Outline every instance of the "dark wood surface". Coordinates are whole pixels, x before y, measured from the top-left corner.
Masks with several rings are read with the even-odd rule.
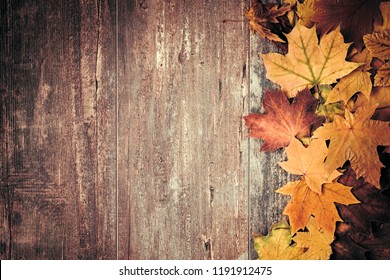
[[[252,231],[266,233],[271,223],[280,220],[286,198],[273,192],[290,178],[276,164],[285,158],[282,153],[264,153],[259,151],[260,141],[249,139],[242,117],[250,112],[261,111],[261,97],[264,89],[274,87],[265,77],[265,71],[257,53],[279,49],[275,45],[250,34],[246,22],[223,22],[227,19],[241,20],[248,4],[240,0],[197,1],[53,0],[33,0],[17,1],[5,0],[0,3],[0,233],[0,259],[256,259],[251,240]]]

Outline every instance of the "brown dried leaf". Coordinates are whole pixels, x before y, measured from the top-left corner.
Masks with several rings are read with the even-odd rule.
[[[381,13],[379,7],[381,0],[323,0],[314,2],[317,10],[316,14],[313,16],[313,20],[318,23],[317,28],[322,35],[326,34],[330,31],[341,25],[341,32],[344,36],[347,42],[354,42],[355,47],[359,50],[363,48],[363,43],[362,39],[363,35],[372,33],[373,29],[373,22],[374,18],[378,22],[382,23]]]
[[[378,58],[382,60],[390,60],[390,30],[386,30],[379,33],[368,34],[363,37],[364,42],[367,48],[370,52],[372,56]]]
[[[374,85],[377,86],[386,87],[390,87],[390,61],[388,61],[379,68],[376,75],[375,76],[374,81]]]

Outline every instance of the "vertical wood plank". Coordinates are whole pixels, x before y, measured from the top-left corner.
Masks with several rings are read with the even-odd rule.
[[[3,257],[14,259],[95,259],[116,257],[116,211],[115,112],[116,108],[115,99],[116,65],[111,59],[115,54],[115,5],[108,1],[48,1],[31,0],[27,1],[6,1],[1,7],[7,23],[2,31],[2,43],[1,78],[2,119],[1,134],[2,153],[1,180],[1,220],[8,237],[1,237],[1,244],[5,243]]]
[[[119,144],[118,148],[119,180],[119,209],[119,257],[137,259],[234,259],[247,256],[248,244],[247,186],[243,179],[241,149],[242,133],[243,96],[246,92],[246,65],[247,61],[246,28],[244,23],[226,25],[222,21],[227,18],[243,19],[243,1],[154,1],[120,1],[119,12]]]

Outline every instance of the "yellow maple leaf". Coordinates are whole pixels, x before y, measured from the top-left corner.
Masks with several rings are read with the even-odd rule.
[[[298,257],[303,260],[327,260],[332,253],[332,249],[330,245],[334,239],[334,235],[328,232],[318,228],[313,216],[311,216],[306,226],[308,231],[302,232],[297,232],[295,236],[293,237],[293,241],[296,242],[296,246],[304,249],[304,253]]]
[[[315,14],[316,10],[314,5],[316,0],[306,0],[302,3],[297,2],[297,13],[301,24],[308,28],[312,28],[315,23],[312,19],[313,15]]]
[[[351,188],[336,182],[324,184],[322,190],[321,194],[312,191],[303,179],[299,181],[291,182],[276,191],[278,193],[289,195],[292,197],[290,201],[287,205],[283,213],[284,214],[289,216],[289,219],[292,233],[296,233],[299,229],[303,229],[308,223],[312,214],[315,218],[318,229],[322,229],[332,234],[334,233],[337,221],[342,221],[334,204],[335,202],[347,205],[360,202],[351,194]]]
[[[386,146],[390,145],[390,135],[389,122],[370,120],[378,104],[372,104],[368,103],[357,109],[355,113],[351,113],[349,110],[345,109],[345,119],[339,116],[335,116],[333,122],[324,124],[313,133],[313,138],[318,138],[324,141],[330,140],[328,155],[325,164],[326,168],[328,172],[340,167],[348,160],[349,160],[358,177],[363,176],[365,180],[379,188],[380,170],[383,165],[380,161],[376,149],[378,145]]]
[[[303,249],[291,244],[292,238],[290,227],[286,221],[282,221],[272,226],[270,231],[267,236],[253,234],[254,247],[258,254],[258,260],[299,260],[298,256],[304,252]]]
[[[349,99],[357,92],[361,92],[369,98],[372,87],[372,84],[370,76],[371,74],[367,71],[371,68],[370,66],[371,60],[372,62],[372,57],[368,50],[364,49],[363,51],[352,56],[351,61],[358,63],[364,63],[353,71],[347,75],[341,78],[337,85],[333,89],[330,93],[327,99],[325,104],[328,104],[340,101],[340,100],[344,101],[344,104],[347,104]]]
[[[295,138],[293,138],[288,147],[284,148],[287,154],[288,161],[280,162],[279,165],[288,172],[293,174],[302,175],[305,181],[311,190],[318,193],[321,193],[323,183],[330,183],[342,174],[336,170],[332,170],[331,172],[327,172],[324,165],[324,161],[328,150],[324,141],[314,139],[306,149],[300,141]]]
[[[340,78],[348,74],[361,65],[359,63],[347,62],[345,58],[350,44],[345,44],[339,28],[336,29],[323,37],[319,44],[315,28],[309,29],[298,23],[291,32],[286,35],[289,45],[288,53],[285,55],[275,53],[265,54],[261,54],[267,71],[267,78],[277,83],[281,86],[281,90],[284,91],[289,98],[294,97],[298,91],[303,89],[307,86],[310,88],[316,85],[334,83]]]

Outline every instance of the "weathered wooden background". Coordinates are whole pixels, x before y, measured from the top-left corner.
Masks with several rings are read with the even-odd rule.
[[[0,259],[256,259],[251,240],[252,231],[266,233],[272,222],[280,220],[285,198],[273,192],[289,178],[275,163],[285,158],[281,153],[259,153],[259,140],[248,139],[242,116],[259,111],[263,89],[274,86],[267,81],[258,53],[277,49],[274,45],[250,33],[246,22],[222,22],[226,19],[240,20],[250,1],[234,0],[167,1],[159,0],[0,0],[0,173]]]

